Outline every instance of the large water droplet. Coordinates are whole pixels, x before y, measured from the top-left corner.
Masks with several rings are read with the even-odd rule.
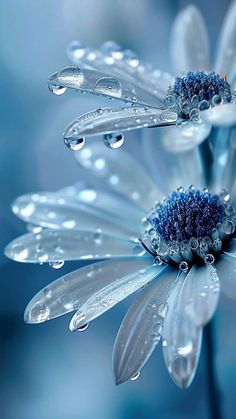
[[[77,329],[77,331],[82,332],[87,330],[89,326],[89,323],[85,324]]]
[[[29,320],[32,322],[40,323],[45,321],[49,319],[50,311],[49,307],[45,304],[39,303],[32,308],[29,314]]]
[[[51,92],[56,95],[59,96],[65,93],[65,92],[67,88],[63,86],[57,85],[53,81],[53,80],[49,79],[48,83],[48,87]]]
[[[108,148],[113,149],[117,149],[121,147],[123,145],[124,141],[124,135],[121,133],[110,133],[104,135],[104,143]]]
[[[97,81],[95,88],[95,92],[99,94],[112,95],[112,97],[115,97],[120,98],[122,94],[122,87],[120,83],[116,78],[110,77],[103,77]]]
[[[138,371],[132,378],[131,376],[131,381],[136,381],[140,376],[140,371]]]
[[[64,137],[64,141],[66,146],[70,149],[74,151],[76,151],[81,150],[85,143],[85,138],[83,137],[80,138],[71,136],[69,137]]]
[[[176,113],[176,112],[171,111],[167,109],[163,111],[160,116],[162,120],[170,123],[172,122],[176,122],[177,121],[177,117],[178,117]]]

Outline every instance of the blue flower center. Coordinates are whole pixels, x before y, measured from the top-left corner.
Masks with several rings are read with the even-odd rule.
[[[225,215],[225,208],[217,195],[213,195],[205,191],[196,190],[191,188],[186,191],[180,188],[179,191],[172,192],[165,204],[156,207],[156,208],[150,215],[148,220],[159,235],[167,240],[181,241],[187,239],[209,236],[218,223],[222,221]]]
[[[183,77],[176,77],[173,85],[169,87],[165,101],[167,107],[175,107],[180,115],[187,117],[191,117],[191,110],[194,109],[204,110],[212,106],[215,106],[223,102],[231,102],[231,91],[230,86],[226,79],[227,78],[222,78],[214,72],[208,73],[201,71],[190,71]]]

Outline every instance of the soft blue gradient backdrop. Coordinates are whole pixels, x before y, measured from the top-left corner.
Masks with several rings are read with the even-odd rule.
[[[93,323],[86,333],[69,333],[67,317],[37,326],[25,325],[23,321],[24,308],[31,297],[43,286],[61,274],[76,268],[79,264],[69,263],[58,273],[47,266],[35,266],[18,264],[7,260],[2,254],[3,247],[16,236],[24,232],[25,226],[11,214],[10,205],[14,198],[20,194],[38,190],[53,190],[80,180],[73,153],[65,148],[61,134],[67,123],[79,114],[102,105],[100,100],[69,93],[61,97],[55,97],[47,91],[47,76],[68,62],[65,53],[66,46],[73,38],[95,47],[109,38],[134,50],[164,70],[169,69],[168,42],[171,25],[176,14],[189,1],[152,0],[44,0],[0,0],[0,69],[1,91],[0,143],[1,191],[0,211],[1,281],[0,312],[0,419],[7,419],[173,419],[208,419],[206,366],[203,346],[200,364],[194,383],[188,391],[182,391],[174,386],[168,376],[162,359],[161,348],[157,349],[137,382],[129,382],[118,388],[114,386],[111,369],[111,358],[113,342],[123,315],[130,302],[126,301]],[[219,383],[221,388],[224,418],[233,419],[236,393],[235,355],[236,351],[235,324],[236,304],[222,297],[215,322],[216,356]],[[195,1],[207,20],[213,47],[229,0],[218,0],[207,2],[203,0]],[[130,145],[128,138],[125,147],[137,148],[138,140],[130,135]]]

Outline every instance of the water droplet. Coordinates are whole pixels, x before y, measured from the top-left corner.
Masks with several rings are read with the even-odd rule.
[[[193,122],[198,122],[200,118],[200,116],[199,109],[195,108],[194,108],[190,111],[189,116],[190,120]]]
[[[171,122],[176,122],[178,117],[176,113],[167,109],[168,110],[163,111],[160,116],[161,119],[166,122],[173,123]]]
[[[140,376],[140,371],[138,371],[132,378],[131,376],[131,381],[136,381]]]
[[[95,87],[95,92],[99,94],[102,94],[114,97],[120,98],[122,94],[122,87],[120,83],[116,78],[110,77],[104,77],[100,79],[99,79],[96,84]]]
[[[104,135],[104,143],[108,148],[113,149],[117,149],[121,147],[123,145],[124,141],[124,135],[121,133],[110,133]]]
[[[212,100],[212,104],[215,106],[216,106],[222,103],[222,97],[221,99],[220,95],[217,94],[213,96]]]
[[[207,100],[203,100],[199,103],[198,107],[200,111],[202,111],[208,109],[210,106],[209,102]]]
[[[188,263],[185,261],[181,261],[179,265],[179,269],[183,272],[187,272],[189,268]]]
[[[79,332],[83,332],[87,330],[89,326],[89,323],[85,324],[77,329]]]
[[[29,318],[31,322],[35,322],[40,323],[45,321],[49,319],[50,311],[49,307],[45,304],[39,303],[37,303],[31,310],[29,314]]]
[[[79,138],[71,136],[69,137],[64,137],[64,141],[66,146],[70,149],[74,151],[76,151],[81,150],[85,143],[85,138],[83,137]]]
[[[55,84],[54,82],[49,79],[48,86],[49,90],[54,94],[58,96],[59,96],[65,93],[67,88],[66,87]]]
[[[61,261],[54,261],[49,263],[50,267],[52,267],[52,268],[57,270],[58,269],[62,268],[64,265],[64,260],[59,260]]]
[[[12,259],[19,261],[21,261],[27,259],[28,255],[28,250],[23,245],[19,244],[15,244],[12,248],[10,254]]]

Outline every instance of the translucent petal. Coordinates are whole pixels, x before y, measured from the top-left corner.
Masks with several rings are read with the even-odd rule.
[[[121,384],[136,375],[146,363],[159,341],[161,336],[161,332],[166,308],[166,301],[177,274],[176,271],[168,268],[162,268],[155,281],[142,292],[137,300],[132,304],[123,321],[120,328],[115,342],[113,354],[113,367],[116,384]]]
[[[140,225],[140,220],[145,216],[145,211],[138,207],[135,203],[131,201],[126,199],[113,191],[105,191],[94,188],[90,186],[82,186],[79,184],[75,184],[73,185],[59,190],[56,194],[62,198],[66,199],[66,200],[70,199],[84,204],[89,205],[105,213],[108,213],[119,219],[121,219],[124,223],[124,217],[130,225],[136,224],[138,232]]]
[[[112,76],[112,75],[94,70],[84,69],[74,66],[68,66],[50,76],[48,81],[49,89],[58,94],[58,89],[62,89],[63,94],[67,87],[82,92],[90,93],[124,101],[124,102],[131,103],[158,108],[163,108],[163,102],[151,92],[149,92],[131,82],[121,78]]]
[[[35,295],[28,305],[25,312],[25,321],[28,323],[40,323],[79,309],[91,298],[96,294],[109,287],[116,286],[111,283],[120,284],[122,294],[122,298],[124,298],[149,281],[151,275],[144,276],[150,270],[154,270],[153,265],[153,259],[139,258],[141,259],[125,259],[106,261],[100,262],[86,266],[68,274],[64,275],[50,284]]]
[[[128,80],[142,88],[161,98],[164,98],[168,87],[173,83],[173,78],[168,74],[152,68],[150,64],[143,63],[137,55],[132,51],[128,50],[124,50],[117,44],[111,41],[105,42],[100,49],[95,49],[83,47],[78,41],[74,41],[67,47],[67,52],[69,57],[74,64],[81,67],[101,71],[110,75]]]
[[[185,280],[182,292],[180,297],[182,306],[184,307],[187,314],[196,326],[201,327],[205,325],[212,317],[216,309],[218,303],[220,292],[220,282],[215,268],[211,265],[196,265],[192,267]]]
[[[107,281],[103,283],[103,286],[91,295],[73,316],[70,323],[70,330],[73,331],[84,326],[86,324],[90,322],[133,293],[154,279],[158,273],[162,268],[157,265],[147,266],[148,260],[146,262],[146,267],[137,271],[137,267],[131,274],[118,278],[112,282]]]
[[[229,103],[221,105],[220,105],[213,107],[201,112],[201,118],[205,121],[215,126],[229,127],[230,126],[236,125],[236,104],[234,103]]]
[[[189,121],[183,121],[180,125],[171,127],[167,131],[166,129],[163,135],[163,142],[167,150],[172,153],[179,153],[190,150],[194,148],[198,145],[202,143],[209,135],[211,130],[211,125],[207,123],[202,122],[198,123],[193,123]]]
[[[157,186],[166,194],[180,186],[187,187],[192,184],[198,187],[205,186],[203,162],[200,157],[199,149],[196,147],[190,150],[174,153],[166,144],[169,134],[172,139],[174,134],[179,128],[163,128],[160,130],[156,131],[152,129],[143,131],[143,152],[147,162],[150,172],[154,175]]]
[[[76,140],[82,137],[88,137],[101,134],[121,132],[147,127],[156,126],[164,126],[174,124],[177,120],[177,114],[174,112],[149,108],[135,107],[129,107],[125,108],[113,108],[99,109],[78,117],[68,125],[64,133],[64,140]]]
[[[223,293],[228,297],[234,299],[236,299],[236,258],[231,256],[228,254],[221,254],[219,260],[218,260],[216,265],[217,273],[220,279],[221,287]]]
[[[217,52],[217,56],[215,68],[216,72],[223,76],[225,75],[231,79],[234,74],[232,73],[234,64],[236,59],[236,3],[232,2],[228,9],[227,13],[224,19],[221,30],[218,43]]]
[[[189,387],[194,377],[198,363],[200,352],[202,336],[202,329],[197,327],[191,320],[181,305],[181,295],[185,279],[185,275],[181,274],[178,278],[172,290],[167,302],[168,306],[167,312],[165,317],[162,335],[163,343],[163,352],[166,366],[171,377],[175,383],[181,388],[185,388]]]
[[[74,260],[81,260],[113,258],[118,257],[143,256],[145,252],[142,246],[137,242],[129,240],[118,239],[103,233],[99,230],[94,232],[86,231],[51,230],[45,229],[37,234],[30,233],[19,237],[10,243],[5,250],[5,255],[11,259],[20,262],[36,263]]]
[[[116,191],[127,197],[138,205],[145,209],[149,209],[161,195],[152,180],[135,158],[123,150],[119,149],[115,151],[102,147],[97,141],[91,141],[88,146],[84,148],[79,152],[75,153],[77,159],[82,166],[91,171],[94,176],[102,179],[111,187]],[[141,180],[138,183],[137,178]]]
[[[40,194],[24,195],[16,199],[12,207],[14,213],[23,220],[28,223],[33,224],[52,229],[81,230],[88,230],[92,231],[101,230],[106,233],[120,237],[134,237],[140,231],[137,224],[129,224],[129,221],[125,220],[125,213],[123,219],[119,218],[102,209],[94,208],[86,203],[74,202],[72,200],[66,199],[52,193],[42,193]]]
[[[178,14],[178,15],[173,26],[171,37],[171,45],[170,43],[172,63],[176,73],[180,75],[192,70],[209,70],[209,43],[207,30],[202,16],[199,10],[195,6],[191,5]]]

